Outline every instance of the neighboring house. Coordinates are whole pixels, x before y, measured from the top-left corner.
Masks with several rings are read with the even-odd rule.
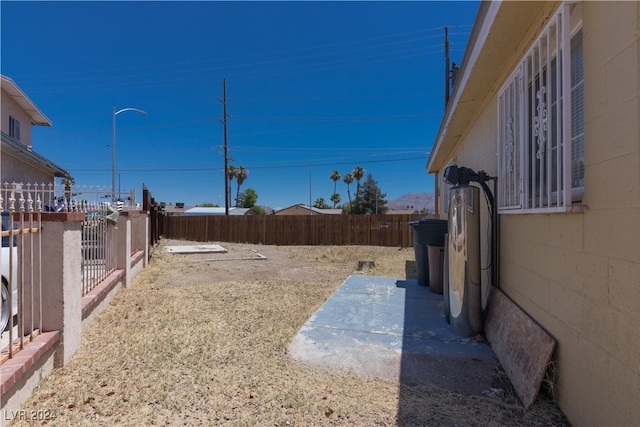
[[[452,93],[427,164],[428,173],[435,173],[439,216],[446,219],[446,187],[441,180],[446,166],[454,164],[484,171],[498,178],[499,249],[499,288],[556,340],[557,394],[560,407],[574,425],[640,425],[640,101],[639,97],[640,55],[640,2],[482,2]],[[488,274],[483,273],[482,284],[484,291],[490,286]],[[481,231],[482,247],[487,248],[487,232]],[[485,214],[481,229],[488,227]],[[481,265],[488,265],[485,254]]]
[[[390,209],[385,212],[385,214],[390,215],[409,215],[416,214],[420,213],[417,210],[413,209],[397,209],[399,210]]]
[[[163,209],[164,214],[168,216],[182,216],[186,210],[193,208],[189,206],[185,207],[182,203],[178,205],[165,205]]]
[[[226,212],[224,207],[195,207],[187,209],[183,212],[183,216],[224,216]],[[243,208],[229,207],[229,215],[243,215],[250,214],[251,210],[248,208]]]
[[[342,209],[320,209],[302,204],[297,204],[274,212],[274,215],[315,215],[338,214],[342,214]]]
[[[201,216],[224,215],[226,214],[224,207],[201,207],[185,206],[181,204],[177,206],[166,205],[163,209],[164,214],[168,216]],[[251,209],[244,208],[229,207],[229,215],[251,215],[252,213]]]
[[[3,75],[0,80],[1,144],[1,153],[0,178],[2,182],[31,183],[45,184],[54,183],[56,177],[63,177],[69,173],[64,169],[34,151],[31,140],[31,125],[46,126],[51,126],[51,122],[11,79]]]

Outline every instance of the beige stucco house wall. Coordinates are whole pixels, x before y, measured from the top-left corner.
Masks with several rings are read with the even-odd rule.
[[[53,183],[55,178],[64,176],[67,172],[54,163],[37,153],[32,146],[31,125],[46,126],[51,126],[51,122],[17,85],[14,81],[3,75],[0,79],[0,120],[1,140],[0,181],[5,182],[28,183],[32,184]]]
[[[558,382],[556,389],[560,407],[575,426],[640,425],[640,105],[639,92],[640,70],[640,2],[577,2],[581,10],[584,83],[584,185],[581,199],[556,212],[510,212],[501,208],[499,216],[500,230],[499,287],[555,339]],[[502,179],[498,144],[500,131],[499,93],[524,55],[563,2],[486,2],[481,5],[471,38],[427,166],[428,172],[436,174],[439,215],[445,219],[446,186],[442,183],[442,174],[446,165],[455,164],[481,170]],[[489,276],[485,274],[482,287],[490,289]],[[481,233],[482,248],[487,248],[486,233]],[[488,226],[485,213],[481,230]]]

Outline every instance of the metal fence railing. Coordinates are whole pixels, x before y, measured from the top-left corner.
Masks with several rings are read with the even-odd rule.
[[[2,349],[9,348],[3,352],[1,362],[9,358],[42,329],[42,315],[41,298],[43,282],[42,273],[41,232],[43,214],[53,212],[82,212],[84,216],[81,229],[81,264],[82,296],[87,294],[116,269],[117,253],[116,221],[120,211],[139,210],[141,206],[135,202],[135,192],[112,193],[110,187],[88,186],[64,186],[53,184],[30,184],[5,182],[0,187],[0,206],[2,214],[2,251],[0,255],[0,264],[2,268],[2,315],[0,324],[2,335]],[[12,344],[19,340],[17,349]]]
[[[82,272],[81,276],[82,284],[82,296],[86,295],[116,269],[116,251],[117,253],[115,218],[117,211],[110,206],[103,204],[90,204],[85,207],[85,218],[82,224],[81,246],[82,262]]]
[[[41,236],[41,218],[42,208],[38,209],[37,199],[32,191],[18,191],[15,186],[5,185],[0,192],[0,206],[2,210],[2,250],[0,254],[0,263],[2,271],[2,314],[0,328],[2,339],[2,353],[0,357],[0,363],[11,358],[42,331],[42,307]]]

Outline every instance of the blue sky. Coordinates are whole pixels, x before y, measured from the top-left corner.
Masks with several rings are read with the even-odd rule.
[[[53,123],[53,127],[33,127],[33,149],[71,172],[77,184],[111,186],[112,109],[131,107],[147,111],[147,116],[130,111],[119,114],[116,121],[116,184],[123,190],[134,189],[139,196],[143,182],[158,201],[191,205],[207,202],[224,204],[222,99],[223,78],[227,83],[228,143],[230,164],[249,168],[249,175],[241,189],[253,188],[259,196],[258,204],[279,208],[323,197],[328,203],[334,188],[329,176],[334,168],[344,175],[359,165],[372,174],[389,201],[406,193],[433,192],[433,176],[426,175],[425,164],[444,110],[444,26],[449,27],[450,57],[460,63],[478,7],[476,2],[22,2],[1,1],[1,72],[15,81]],[[348,200],[346,185],[340,181],[337,188],[344,202]]]

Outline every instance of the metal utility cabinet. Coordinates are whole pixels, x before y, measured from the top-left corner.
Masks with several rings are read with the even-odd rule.
[[[445,294],[448,298],[448,304],[451,329],[455,334],[463,336],[472,336],[482,331],[481,275],[480,260],[480,235],[479,188],[467,185],[459,185],[450,189],[450,200],[448,217],[447,270],[448,283],[443,284],[449,288]]]

